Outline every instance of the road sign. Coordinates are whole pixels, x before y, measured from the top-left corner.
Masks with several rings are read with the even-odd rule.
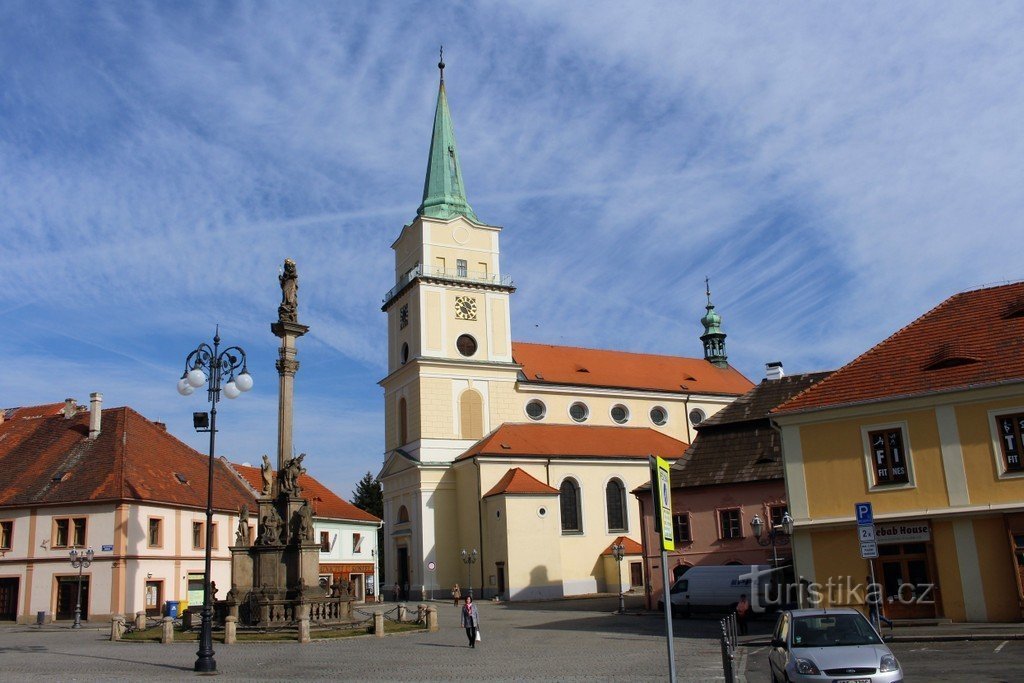
[[[861,543],[870,542],[876,542],[875,528],[874,525],[859,525],[858,530],[859,538]]]
[[[662,548],[670,551],[675,550],[672,519],[670,475],[670,466],[668,462],[660,457],[651,456],[652,469],[652,483],[654,487],[655,501],[659,516]]]
[[[873,524],[873,515],[871,503],[867,502],[855,503],[855,512],[858,526],[859,525]]]
[[[113,551],[114,547],[113,545],[102,545],[100,549],[104,552],[108,552]]]
[[[873,541],[862,541],[860,544],[861,548],[860,549],[861,557],[865,559],[870,559],[877,558],[878,556],[877,544]]]

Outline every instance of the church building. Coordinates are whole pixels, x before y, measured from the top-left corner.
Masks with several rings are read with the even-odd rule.
[[[636,506],[627,504],[627,493],[648,481],[648,455],[677,460],[687,448],[697,424],[751,388],[752,383],[727,363],[724,333],[708,292],[707,314],[703,318],[703,359],[513,342],[510,299],[516,288],[500,262],[500,227],[482,222],[467,201],[441,64],[441,76],[422,202],[412,222],[404,226],[395,243],[395,284],[382,301],[388,324],[388,374],[381,382],[385,395],[385,460],[380,475],[384,491],[385,547],[388,586],[398,583],[408,598],[448,593],[455,583],[478,598],[535,599],[620,590],[619,572],[608,551],[613,543],[625,546],[627,568],[622,569],[621,589],[644,586],[639,547],[641,520]]]

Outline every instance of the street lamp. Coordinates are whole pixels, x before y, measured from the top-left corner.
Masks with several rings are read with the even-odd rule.
[[[768,528],[765,537],[765,524],[756,513],[750,523],[755,539],[760,546],[765,547],[771,546],[773,554],[773,567],[778,567],[779,561],[776,546],[788,544],[794,530],[794,520],[786,510],[780,524]]]
[[[206,525],[204,591],[200,638],[194,670],[198,672],[216,672],[212,639],[211,565],[213,510],[213,488],[217,405],[221,392],[230,400],[253,388],[253,380],[247,369],[245,351],[236,345],[223,350],[219,349],[220,340],[218,327],[211,347],[203,342],[186,357],[184,372],[176,387],[182,396],[188,396],[206,383],[211,409],[208,422],[205,413],[194,413],[193,422],[197,431],[208,431],[210,435]],[[222,380],[226,378],[226,383],[222,386]]]
[[[620,543],[611,545],[612,554],[617,563],[618,569],[619,606],[619,614],[625,614],[624,597],[624,593],[622,589],[622,578],[621,565],[625,554],[623,545]]]
[[[474,548],[471,552],[467,552],[464,548],[461,552],[462,561],[467,564],[467,583],[468,597],[473,598],[471,572],[472,574],[472,564],[476,562],[478,558],[478,551]]]
[[[72,567],[79,570],[78,579],[77,595],[74,620],[72,629],[81,629],[81,604],[82,582],[82,570],[90,566],[94,556],[94,550],[90,547],[82,552],[75,548],[70,551],[70,560]]]

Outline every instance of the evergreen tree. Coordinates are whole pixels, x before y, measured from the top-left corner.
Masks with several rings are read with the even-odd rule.
[[[381,483],[368,471],[358,483],[352,494],[352,503],[357,507],[378,517],[383,519],[383,497]],[[381,582],[385,574],[384,539],[383,528],[378,533],[377,550],[378,574],[376,578],[379,586],[377,590],[382,592],[384,587]]]

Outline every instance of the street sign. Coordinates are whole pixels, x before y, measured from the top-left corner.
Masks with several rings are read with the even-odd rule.
[[[869,559],[878,558],[878,553],[877,544],[873,541],[862,541],[860,544],[861,557],[865,559]]]
[[[861,543],[870,542],[876,542],[875,528],[874,525],[859,525],[858,528],[859,538]]]
[[[662,542],[662,549],[671,551],[675,549],[672,519],[670,475],[670,466],[668,462],[660,457],[652,456],[652,481],[655,498],[655,505],[659,512],[661,538]]]
[[[113,545],[102,545],[100,549],[104,552],[108,552],[113,551],[114,547]]]
[[[857,523],[859,525],[873,524],[873,512],[871,503],[867,502],[855,503],[855,511]]]

